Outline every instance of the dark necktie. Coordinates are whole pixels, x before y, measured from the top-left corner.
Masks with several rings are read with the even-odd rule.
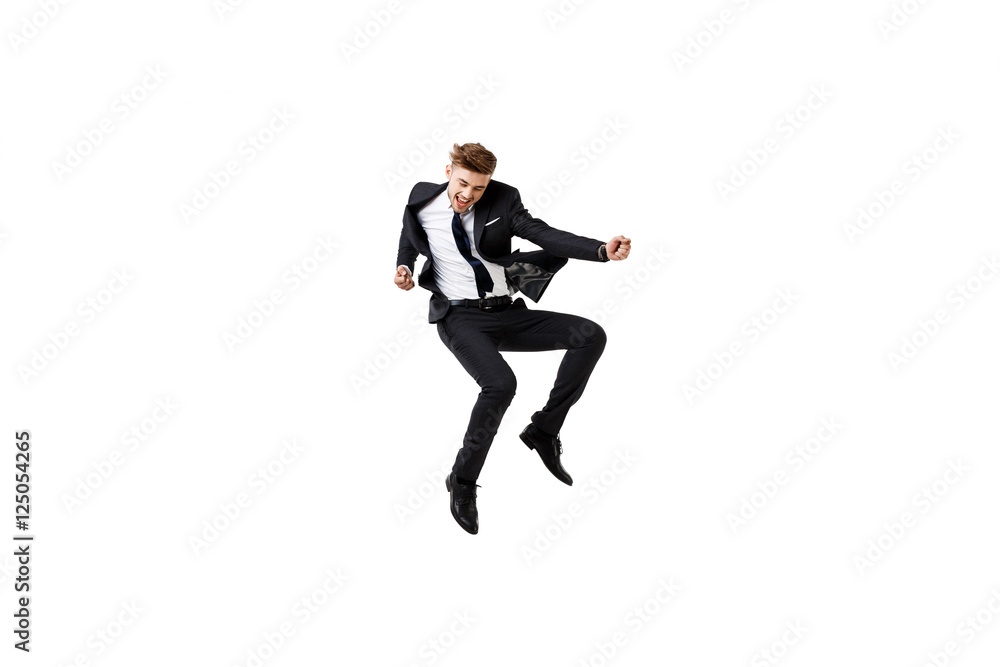
[[[492,291],[494,286],[493,280],[490,276],[488,271],[481,261],[472,255],[470,243],[467,235],[464,230],[459,214],[455,211],[452,222],[452,227],[458,250],[473,268],[480,298],[485,297],[487,293]]]

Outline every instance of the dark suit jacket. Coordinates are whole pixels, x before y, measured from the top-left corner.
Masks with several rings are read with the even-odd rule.
[[[599,261],[598,248],[603,242],[556,229],[531,216],[524,207],[516,188],[491,179],[474,208],[474,245],[484,258],[502,266],[512,286],[535,302],[539,300],[554,274],[567,263],[568,258]],[[417,280],[420,286],[431,291],[429,322],[433,323],[445,316],[450,306],[447,298],[437,287],[427,236],[417,217],[418,211],[447,188],[448,183],[436,184],[422,182],[414,185],[404,212],[396,265],[405,266],[414,274],[414,263],[419,252],[427,258]],[[511,240],[514,235],[537,244],[542,250],[529,252],[511,251]]]

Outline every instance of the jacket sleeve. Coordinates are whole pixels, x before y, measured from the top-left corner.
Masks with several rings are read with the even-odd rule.
[[[515,235],[533,242],[544,250],[554,255],[568,258],[595,261],[602,261],[598,254],[598,248],[605,242],[553,228],[543,221],[532,217],[523,205],[518,191],[512,188],[509,209],[511,224],[511,232]]]
[[[414,272],[414,264],[419,252],[412,244],[406,234],[405,229],[401,230],[396,263],[396,267],[401,266],[406,266],[409,270],[412,276]]]
[[[396,262],[396,269],[400,266],[406,266],[412,276],[414,273],[414,267],[415,261],[419,253],[406,234],[405,222],[401,229]],[[412,204],[419,184],[415,184],[412,188],[408,198],[408,204]]]

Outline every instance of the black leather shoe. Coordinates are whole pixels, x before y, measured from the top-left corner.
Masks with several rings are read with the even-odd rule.
[[[478,513],[476,502],[476,484],[465,484],[458,482],[453,471],[445,480],[446,487],[450,494],[450,507],[452,516],[463,529],[472,534],[478,534]]]
[[[568,472],[563,467],[559,458],[562,453],[562,447],[559,435],[551,436],[546,435],[531,422],[520,434],[520,438],[529,448],[537,451],[547,469],[558,479],[569,486],[574,482]]]

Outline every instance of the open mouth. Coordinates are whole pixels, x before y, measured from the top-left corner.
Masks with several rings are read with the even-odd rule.
[[[456,195],[456,200],[459,206],[463,208],[468,205],[471,201],[472,200],[465,199],[459,195]]]

